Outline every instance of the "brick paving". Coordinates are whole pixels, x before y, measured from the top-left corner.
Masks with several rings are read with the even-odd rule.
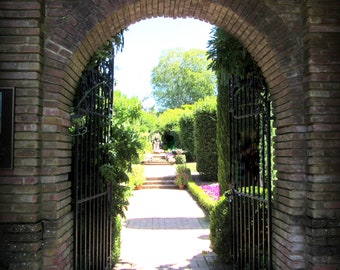
[[[168,189],[150,189],[135,191],[130,200],[130,205],[126,215],[122,230],[121,258],[119,263],[115,266],[114,270],[133,269],[143,270],[162,269],[166,270],[185,269],[203,270],[232,269],[217,263],[216,256],[210,249],[209,230],[209,219],[193,199],[187,191]]]

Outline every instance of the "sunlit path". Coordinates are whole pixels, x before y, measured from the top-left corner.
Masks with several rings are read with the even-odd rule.
[[[133,196],[130,200],[130,205],[126,216],[127,218],[122,229],[122,235],[121,258],[120,263],[114,269],[198,269],[227,269],[216,264],[215,259],[215,255],[211,252],[209,236],[209,219],[192,198],[187,191],[179,190],[157,190],[145,190],[135,191]]]

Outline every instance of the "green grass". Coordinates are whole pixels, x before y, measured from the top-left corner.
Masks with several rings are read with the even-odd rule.
[[[196,162],[189,162],[191,163],[186,163],[186,166],[190,169],[191,173],[196,172],[197,172],[196,166]]]

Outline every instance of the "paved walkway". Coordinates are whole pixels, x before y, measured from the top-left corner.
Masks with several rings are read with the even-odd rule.
[[[216,255],[211,252],[209,236],[209,219],[193,199],[187,191],[166,189],[136,190],[130,200],[130,204],[122,230],[122,238],[120,263],[115,266],[114,270],[131,269],[141,269],[145,270],[160,269],[168,270],[177,269],[212,270],[210,269],[230,269],[216,263]]]
[[[175,166],[167,165],[145,165],[144,168],[144,173],[146,177],[156,177],[163,176],[161,177],[167,176],[171,176],[175,175],[176,171]]]

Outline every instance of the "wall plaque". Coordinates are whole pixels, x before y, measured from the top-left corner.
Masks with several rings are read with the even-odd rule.
[[[0,169],[13,169],[13,141],[14,131],[13,133],[14,125],[14,87],[0,87]]]

